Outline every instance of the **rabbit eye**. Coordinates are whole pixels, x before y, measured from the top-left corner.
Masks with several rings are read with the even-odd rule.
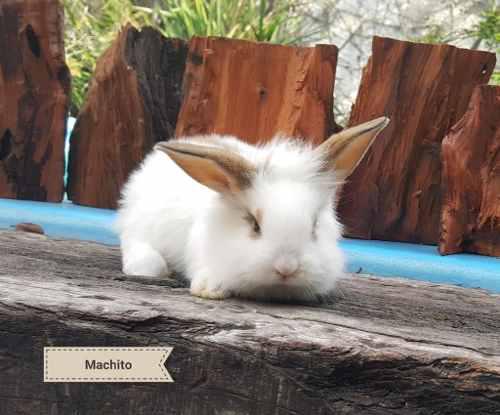
[[[252,229],[256,234],[260,234],[261,231],[260,226],[256,219],[254,217],[253,221],[253,225]]]
[[[255,216],[248,212],[245,218],[245,219],[250,225],[252,229],[253,234],[256,235],[260,235],[261,231],[261,229],[258,221]]]
[[[317,239],[317,234],[318,220],[318,216],[316,215],[313,220],[312,233],[312,239],[315,240]]]

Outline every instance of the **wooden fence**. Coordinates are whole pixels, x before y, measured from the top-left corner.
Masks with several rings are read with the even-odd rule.
[[[189,43],[176,39],[166,39],[150,27],[140,31],[127,25],[98,62],[86,102],[79,115],[71,140],[68,193],[74,203],[103,208],[115,208],[121,187],[131,172],[156,142],[181,135],[212,132],[234,134],[250,142],[268,139],[279,132],[319,143],[338,128],[333,118],[333,97],[337,57],[337,46],[292,47],[217,38],[193,38]],[[420,44],[374,37],[371,57],[365,69],[348,124],[353,125],[383,115],[391,117],[391,124],[381,135],[345,186],[339,205],[341,220],[347,225],[347,235],[351,237],[438,244],[443,254],[465,251],[500,256],[500,87],[486,85],[495,66],[496,58],[492,53],[457,48],[449,45]],[[8,0],[0,3],[0,197],[59,202],[63,197],[64,134],[69,98],[69,73],[64,63],[60,4],[55,0],[32,1]]]

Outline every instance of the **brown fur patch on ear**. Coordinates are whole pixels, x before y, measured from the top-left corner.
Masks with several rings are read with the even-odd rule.
[[[237,190],[236,184],[231,182],[230,178],[224,174],[221,174],[219,166],[214,162],[210,160],[200,160],[194,157],[189,157],[169,151],[167,151],[167,154],[194,179],[204,185],[218,192],[232,191],[233,192]]]
[[[190,143],[170,141],[171,142],[159,143],[154,148],[166,153],[173,161],[195,180],[217,192],[236,194],[251,186],[252,180],[256,170],[255,167],[242,157],[230,151],[212,146],[201,145]]]
[[[379,133],[386,127],[389,122],[389,118],[385,117],[381,117],[344,130],[332,136],[318,147],[317,151],[321,152],[326,157],[327,163],[324,170],[334,169],[345,177],[349,176],[362,159]]]

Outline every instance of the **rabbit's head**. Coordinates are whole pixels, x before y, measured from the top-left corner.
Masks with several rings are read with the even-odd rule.
[[[233,138],[215,137],[207,141],[182,139],[157,144],[156,148],[165,152],[192,178],[212,190],[218,195],[194,225],[187,252],[188,271],[194,275],[204,274],[214,289],[228,291],[235,295],[266,299],[293,299],[310,300],[330,293],[343,272],[344,260],[337,242],[341,236],[341,226],[336,219],[334,202],[338,188],[363,157],[375,137],[388,123],[388,118],[383,117],[343,131],[334,135],[316,148],[300,140],[279,138],[261,146],[251,146]]]

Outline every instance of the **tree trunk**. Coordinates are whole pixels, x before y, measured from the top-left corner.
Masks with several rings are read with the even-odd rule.
[[[443,205],[441,217],[441,236],[439,248],[442,255],[465,251],[500,257],[500,87],[484,85],[476,88],[465,116],[455,125],[443,141],[442,150],[443,172]]]
[[[69,106],[70,75],[64,60],[63,19],[63,9],[57,0],[1,0],[0,5],[0,197],[56,202],[61,201],[63,196],[64,156],[64,142],[67,113]]]
[[[333,115],[333,95],[338,49],[333,45],[321,45],[311,48],[285,46],[219,38],[195,38],[190,41],[189,55],[184,82],[184,99],[176,130],[176,136],[211,133],[231,134],[252,143],[269,140],[278,133],[304,138],[314,143],[322,142],[334,128]]]
[[[85,242],[54,240],[41,235],[3,231],[0,237],[0,414],[170,414],[213,414],[232,413],[240,415],[353,414],[451,414],[500,414],[500,297],[478,290],[406,280],[353,275],[339,282],[338,293],[332,302],[321,305],[269,304],[238,300],[210,301],[191,297],[177,280],[128,277],[120,273],[120,248]],[[175,384],[62,383],[42,384],[43,346],[174,346],[167,365]]]
[[[98,61],[85,104],[79,115],[71,139],[68,190],[69,197],[74,203],[103,208],[116,208],[120,190],[132,170],[140,163],[156,142],[169,139],[174,135],[176,121],[181,101],[181,87],[187,50],[184,40],[167,39],[154,29],[148,28],[139,31],[129,25],[122,30],[115,41]]]
[[[372,55],[364,71],[357,99],[348,124],[353,125],[381,115],[389,116],[391,121],[346,184],[339,206],[341,220],[347,225],[347,235],[358,238],[416,242],[433,244],[438,242],[441,201],[441,167],[440,156],[441,142],[451,126],[457,122],[465,112],[474,87],[487,82],[495,66],[495,55],[491,53],[462,49],[447,45],[418,44],[374,37]]]

